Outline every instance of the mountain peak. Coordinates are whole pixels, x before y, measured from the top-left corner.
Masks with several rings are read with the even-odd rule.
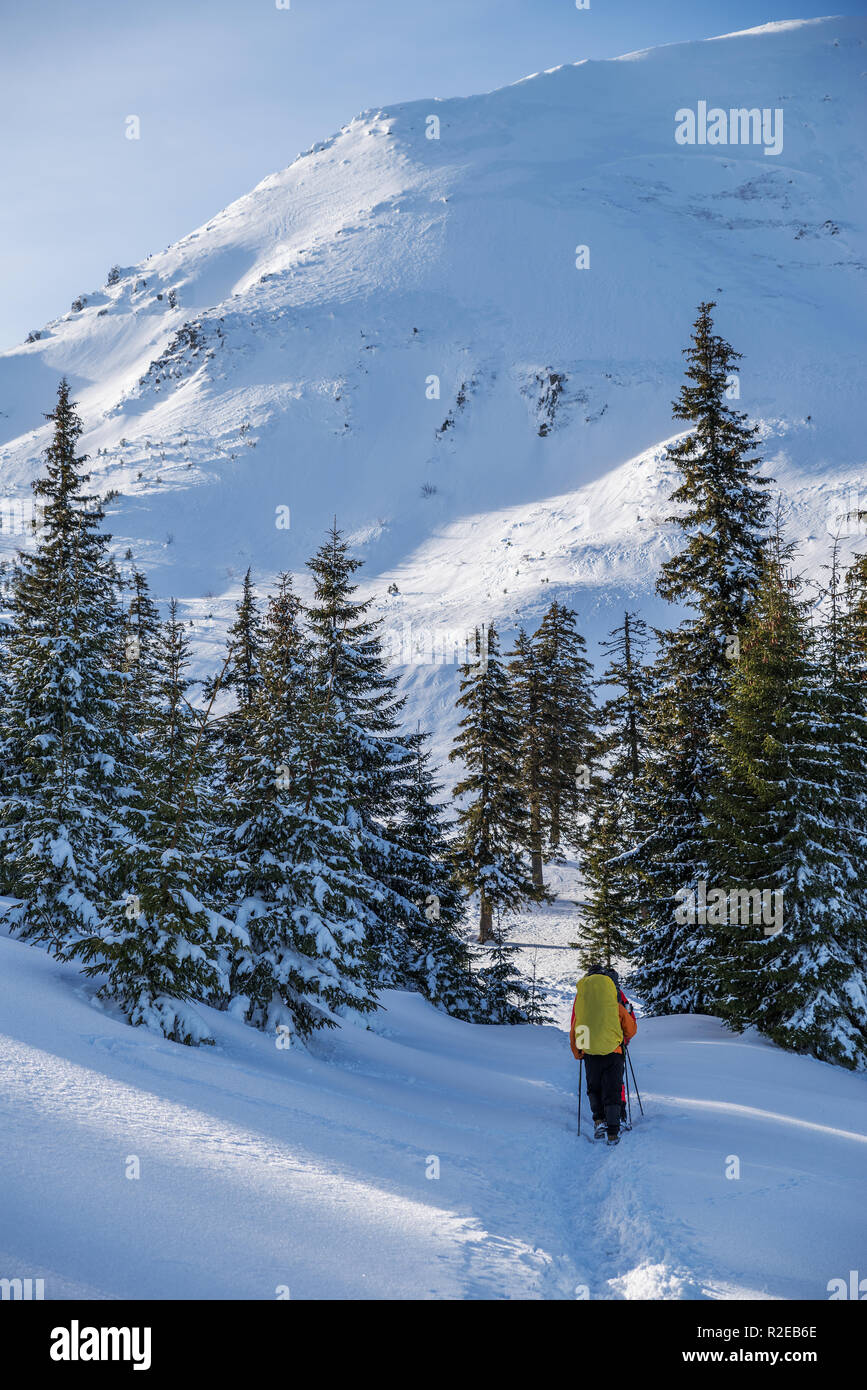
[[[463,623],[491,615],[508,627],[556,596],[575,603],[599,630],[632,593],[651,595],[654,566],[667,545],[665,480],[653,460],[673,430],[670,411],[697,302],[717,299],[720,331],[744,354],[740,406],[760,423],[773,472],[790,494],[816,564],[827,536],[825,514],[861,462],[866,421],[858,378],[863,312],[863,19],[781,22],[708,41],[665,46],[609,61],[572,63],[483,95],[371,107],[172,246],[81,299],[34,340],[0,355],[5,491],[25,500],[46,439],[42,417],[64,372],[80,402],[96,486],[119,494],[110,505],[110,527],[151,572],[157,591],[185,597],[218,638],[223,604],[250,563],[262,581],[281,568],[300,569],[334,511],[367,558],[366,579],[377,596],[397,577],[401,600],[382,604],[389,623]],[[708,122],[709,111],[782,111],[780,152],[756,141],[680,144],[675,135],[682,107]],[[426,668],[407,673],[435,704],[438,675]],[[274,525],[280,507],[291,509],[291,528]],[[567,525],[570,508],[588,519],[585,528]]]

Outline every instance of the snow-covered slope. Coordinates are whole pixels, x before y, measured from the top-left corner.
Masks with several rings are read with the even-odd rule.
[[[42,330],[43,337],[0,355],[0,493],[24,499],[46,437],[40,422],[65,371],[81,404],[96,480],[121,495],[109,505],[111,529],[151,571],[157,592],[188,600],[203,654],[219,639],[228,605],[248,564],[264,582],[279,568],[300,569],[334,513],[366,557],[365,584],[378,601],[422,718],[441,723],[454,694],[455,669],[433,669],[423,658],[476,621],[532,622],[555,595],[575,603],[591,636],[610,626],[627,598],[653,612],[652,573],[674,541],[663,521],[670,482],[661,464],[686,339],[700,299],[718,299],[717,327],[743,352],[740,403],[762,426],[768,465],[794,501],[793,523],[815,565],[828,539],[827,521],[861,496],[866,410],[859,365],[863,331],[866,22],[853,18],[775,24],[727,37],[561,67],[484,96],[411,103],[365,113],[172,247],[135,267]],[[675,142],[675,112],[702,102],[723,108],[782,109],[785,141],[777,156],[756,145],[684,146]],[[589,247],[589,269],[576,269],[577,246]]]
[[[188,1298],[259,1299],[290,1298],[828,1299],[828,1282],[863,1266],[866,1200],[867,1104],[862,1077],[780,1051],[758,1037],[733,1038],[715,1020],[684,1017],[641,1022],[632,1050],[646,1114],[613,1151],[576,1137],[576,1071],[562,1027],[479,1027],[448,1019],[416,996],[390,992],[370,1031],[349,1026],[312,1042],[309,1052],[279,1051],[272,1040],[223,1014],[210,1013],[216,1048],[185,1050],[93,1007],[93,985],[32,946],[0,938],[0,1272],[5,1278],[44,1279],[45,1298]],[[537,914],[540,933],[549,939],[556,926],[550,914]]]

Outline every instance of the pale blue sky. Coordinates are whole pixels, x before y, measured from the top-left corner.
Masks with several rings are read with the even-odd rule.
[[[774,20],[814,16],[822,10],[798,0],[590,0],[590,10],[578,10],[573,0],[292,0],[288,10],[271,0],[42,0],[32,3],[0,0],[0,254],[4,270],[0,314],[0,348],[11,345],[68,308],[72,298],[101,284],[111,263],[130,264],[174,241],[364,108],[430,96],[445,97],[489,90],[538,70],[587,57],[607,57],[653,45],[725,33]],[[125,118],[133,113],[141,119],[141,140],[125,139]],[[846,13],[864,13],[867,0],[847,0]]]

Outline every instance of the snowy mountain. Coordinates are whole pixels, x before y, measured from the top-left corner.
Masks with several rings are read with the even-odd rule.
[[[835,18],[776,24],[716,39],[563,66],[486,95],[368,110],[185,238],[81,299],[28,342],[0,355],[0,482],[5,546],[18,544],[59,375],[67,373],[85,421],[94,474],[120,547],[132,546],[159,594],[179,596],[193,621],[200,659],[211,661],[247,565],[264,585],[280,568],[300,569],[334,514],[365,556],[364,584],[387,621],[386,638],[412,692],[412,713],[447,733],[457,674],[443,661],[473,622],[534,623],[554,596],[573,603],[591,637],[613,625],[626,601],[654,616],[653,573],[676,539],[664,520],[672,480],[662,461],[684,348],[699,300],[717,299],[717,327],[743,354],[739,404],[761,425],[768,468],[792,501],[791,528],[805,543],[805,564],[819,565],[840,514],[864,501],[865,400],[858,369],[863,327],[866,22]],[[781,125],[782,149],[763,143],[679,144],[678,112],[701,109],[759,109]]]
[[[680,539],[665,519],[674,478],[664,452],[686,344],[699,300],[717,299],[717,327],[745,356],[732,390],[760,426],[768,468],[786,494],[804,566],[819,567],[845,511],[867,505],[859,300],[865,224],[862,140],[867,23],[826,18],[550,70],[485,96],[369,111],[162,254],[124,268],[0,360],[0,539],[7,550],[26,541],[30,495],[60,374],[68,375],[87,427],[85,444],[119,550],[130,546],[160,595],[180,598],[201,666],[213,665],[247,566],[264,589],[283,568],[300,572],[334,515],[352,538],[415,715],[448,744],[462,637],[479,621],[532,625],[555,596],[579,608],[582,629],[598,638],[630,605],[655,618],[654,571]],[[0,1284],[43,1280],[45,1299],[827,1299],[835,1285],[862,1291],[867,1110],[862,1077],[696,1014],[643,1019],[630,1049],[645,1105],[615,1150],[576,1136],[578,1069],[566,1044],[582,918],[576,865],[551,865],[554,900],[513,918],[511,938],[556,1026],[495,1026],[465,1023],[404,990],[383,990],[376,1011],[286,1049],[287,1032],[248,1027],[238,989],[224,1012],[200,1003],[214,1046],[184,1048],[141,1026],[118,990],[98,998],[99,980],[0,930]],[[53,900],[78,903],[87,874],[112,901],[98,928],[113,948],[118,914],[160,932],[154,954],[201,958],[203,933],[185,937],[144,901],[152,866],[198,858],[180,838],[191,770],[176,813],[170,780],[148,799],[138,783],[159,774],[159,702],[146,703],[140,767],[136,738],[95,746],[118,706],[97,714],[64,759],[91,800],[62,799],[87,834],[41,831],[33,750],[51,762],[56,746],[31,719],[32,692],[59,688],[18,653],[21,719],[8,746],[27,749],[13,850],[37,863],[12,879],[16,894],[71,866]],[[288,909],[316,941],[365,905],[333,909],[326,835],[279,853],[301,881]],[[73,644],[19,627],[32,648],[61,647],[63,688],[100,692],[108,677],[79,634],[90,615],[112,637],[95,597],[77,608]],[[822,776],[849,725],[821,723],[808,706],[824,758],[792,763],[822,818],[829,798]],[[363,825],[334,874],[402,873]],[[351,763],[356,787],[374,762],[337,739],[331,763],[304,768],[308,786]],[[126,827],[164,805],[171,839]],[[814,873],[811,841],[803,857],[813,896],[843,879]],[[199,912],[186,867],[171,900]],[[253,803],[274,772],[267,743],[263,776],[242,794]],[[237,917],[269,907],[254,882]],[[302,714],[302,753],[324,701]],[[297,841],[321,816],[309,793]],[[809,937],[808,965],[839,939]],[[857,948],[854,906],[838,935]],[[217,979],[196,995],[228,1002]],[[350,825],[339,785],[333,822]]]

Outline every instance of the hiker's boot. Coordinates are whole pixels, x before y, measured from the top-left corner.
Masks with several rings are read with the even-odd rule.
[[[607,1126],[604,1119],[594,1120],[594,1139],[599,1140],[606,1137],[607,1130]]]
[[[612,1146],[618,1144],[620,1141],[620,1134],[619,1129],[609,1129],[607,1131],[607,1145]]]

